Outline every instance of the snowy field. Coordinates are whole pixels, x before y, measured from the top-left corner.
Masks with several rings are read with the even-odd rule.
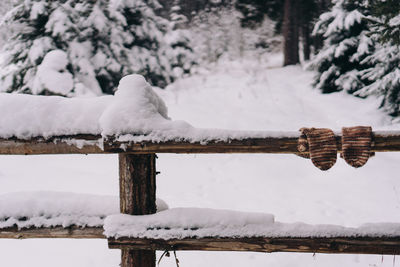
[[[157,194],[172,207],[187,207],[216,208],[269,213],[274,214],[277,221],[286,222],[303,222],[313,224],[339,224],[345,226],[358,226],[367,222],[400,222],[400,180],[396,175],[399,169],[400,153],[379,153],[362,168],[354,169],[339,158],[334,168],[322,173],[308,160],[291,155],[183,155],[161,154],[158,159]],[[343,93],[323,95],[311,88],[310,84],[313,73],[304,71],[299,66],[280,68],[280,55],[270,57],[268,62],[246,61],[223,62],[198,71],[196,75],[176,82],[163,91],[156,90],[169,107],[169,117],[186,121],[197,127],[220,128],[243,130],[284,130],[295,131],[304,126],[328,127],[339,131],[342,126],[371,125],[374,130],[400,129],[400,124],[392,124],[390,118],[377,109],[380,102],[376,99],[361,100]],[[94,155],[88,156],[66,155],[62,156],[0,156],[0,193],[35,190],[48,190],[109,195],[118,195],[118,164],[116,155]],[[36,266],[82,267],[92,266],[101,267],[119,266],[120,254],[118,250],[108,250],[106,240],[0,240],[0,266]],[[336,255],[283,253],[272,254],[233,252],[177,252],[181,267],[208,266],[400,266],[393,256]],[[175,260],[164,257],[159,266],[175,266]]]

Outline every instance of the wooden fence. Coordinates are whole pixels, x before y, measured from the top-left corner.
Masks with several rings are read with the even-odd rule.
[[[297,147],[298,133],[290,133],[269,136],[266,132],[263,137],[251,137],[251,133],[247,138],[219,140],[220,139],[194,142],[173,139],[160,142],[142,141],[138,142],[122,141],[117,141],[113,138],[104,138],[94,135],[61,136],[48,138],[35,138],[27,140],[14,138],[0,139],[0,154],[6,155],[13,154],[27,155],[34,154],[84,154],[119,153],[120,212],[135,215],[151,214],[156,212],[156,153],[298,153]],[[289,252],[334,253],[382,254],[400,254],[400,236],[375,237],[371,236],[322,238],[302,237],[303,238],[262,236],[247,238],[226,238],[216,237],[172,239],[167,240],[155,239],[121,238],[108,240],[109,247],[122,250],[122,267],[138,266],[145,267],[155,266],[155,250],[162,250],[252,251],[263,252]],[[15,227],[0,229],[0,238],[105,238],[102,227],[90,227],[82,228],[73,226],[66,228],[61,227],[19,229]],[[391,151],[400,151],[400,132],[373,132],[373,138],[372,151],[378,152]],[[337,134],[336,139],[338,151],[341,152],[341,136]]]

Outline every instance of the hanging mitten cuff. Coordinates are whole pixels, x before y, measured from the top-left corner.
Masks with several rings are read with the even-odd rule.
[[[336,139],[334,134],[332,130],[323,128],[300,128],[301,135],[298,141],[298,149],[300,153],[297,154],[304,157],[307,157],[307,153],[304,153],[308,150],[310,159],[316,167],[322,170],[327,170],[331,168],[336,162],[337,158],[337,150]]]
[[[373,141],[372,134],[372,128],[369,126],[357,126],[353,127],[342,127],[342,150],[341,157],[351,166],[357,168],[361,167],[366,164],[369,158],[375,154],[371,150],[371,146]]]

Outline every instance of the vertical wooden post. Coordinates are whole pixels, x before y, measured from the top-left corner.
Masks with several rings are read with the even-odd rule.
[[[156,169],[155,165],[156,154],[119,154],[119,168],[120,190],[120,212],[123,213],[133,215],[141,215],[156,213]],[[122,249],[121,262],[121,267],[155,267],[156,261],[156,256],[155,251],[147,250],[134,250]]]

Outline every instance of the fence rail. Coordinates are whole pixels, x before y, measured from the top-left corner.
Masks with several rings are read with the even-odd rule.
[[[344,236],[319,238],[305,237],[269,237],[228,238],[217,237],[173,239],[166,240],[160,239],[132,238],[108,239],[109,248],[114,249],[147,250],[189,250],[212,251],[236,251],[273,252],[291,252],[314,253],[363,254],[395,255],[400,253],[400,236],[382,237],[373,237],[369,236],[355,237],[348,237]],[[103,227],[85,227],[71,226],[66,228],[59,226],[58,227],[38,228],[19,229],[15,227],[0,229],[0,238],[15,239],[44,238],[98,239],[107,239],[103,234]]]
[[[56,227],[44,227],[38,228],[34,227],[28,228],[22,228],[14,227],[4,228],[0,229],[0,238],[11,239],[20,239],[43,238],[62,238],[85,239],[102,239],[106,238],[103,234],[104,230],[103,227],[86,227],[72,226],[66,227],[58,226]]]
[[[109,239],[109,248],[114,248],[119,249],[123,248],[127,249],[141,249],[166,250],[170,251],[175,250],[189,250],[212,251],[242,251],[265,252],[269,253],[276,252],[291,252],[314,253],[356,254],[366,254],[395,255],[399,254],[400,242],[400,237],[343,237],[325,238],[305,237],[301,238],[291,237],[272,237],[232,238],[191,238],[166,240],[156,239],[138,239],[133,238],[125,239]]]
[[[119,141],[114,137],[103,138],[99,135],[89,135],[83,134],[71,136],[57,136],[49,138],[38,137],[27,140],[15,138],[0,139],[0,155],[63,154],[96,154],[119,153],[120,208],[120,212],[132,215],[142,215],[155,213],[156,209],[156,157],[155,153],[290,153],[294,154],[298,153],[298,140],[300,133],[296,132],[276,133],[266,132],[242,133],[224,131],[225,136],[242,136],[233,138],[209,138],[192,142],[192,138],[183,136],[169,138],[159,142],[153,141],[152,136],[136,136],[134,140],[141,141]],[[306,237],[302,238],[290,237],[260,237],[238,238],[222,238],[217,236],[204,238],[189,238],[164,240],[160,239],[132,238],[108,239],[109,247],[121,249],[121,267],[155,267],[155,250],[197,250],[230,251],[289,252],[332,253],[383,254],[395,255],[400,254],[400,236],[388,236],[376,237],[367,235],[358,237],[340,237],[324,238]],[[90,227],[82,228],[74,226],[66,228],[60,227],[19,229],[15,227],[0,229],[0,238],[105,238],[102,227]],[[385,152],[400,151],[400,131],[394,132],[373,132],[371,152]],[[337,152],[341,152],[342,147],[340,134],[335,134]]]
[[[188,141],[183,137],[172,138],[158,143],[150,140],[146,141],[146,136],[143,136],[143,141],[138,142],[126,141],[116,141],[114,137],[103,138],[99,135],[89,135],[59,136],[48,138],[37,137],[27,140],[15,138],[0,139],[0,154],[6,155],[11,154],[27,155],[32,154],[96,154],[119,153],[145,154],[158,153],[182,153],[180,154],[218,153],[298,153],[297,144],[299,133],[295,132],[288,132],[284,133],[278,137],[276,134],[269,136],[269,132],[256,132],[252,138],[250,133],[247,138],[232,138],[222,141],[217,138],[194,142]],[[389,152],[400,151],[400,131],[384,132],[373,132],[373,143],[371,149],[374,152]],[[336,140],[338,152],[341,152],[341,135],[336,133]],[[233,137],[236,132],[232,131]],[[262,135],[262,138],[256,137]]]

